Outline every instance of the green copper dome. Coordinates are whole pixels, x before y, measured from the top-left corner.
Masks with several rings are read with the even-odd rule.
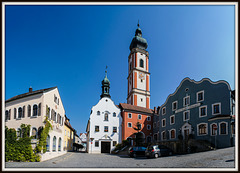
[[[132,40],[131,44],[130,45],[130,50],[134,49],[132,48],[137,48],[145,50],[146,48],[147,50],[148,45],[146,39],[145,40],[142,36],[142,32],[140,28],[139,29],[139,25],[138,23],[138,27],[135,32],[135,36]]]
[[[102,93],[100,97],[103,98],[103,97],[107,97],[111,98],[110,93],[109,95],[110,86],[110,82],[108,78],[107,77],[107,71],[105,71],[105,77],[102,82]]]

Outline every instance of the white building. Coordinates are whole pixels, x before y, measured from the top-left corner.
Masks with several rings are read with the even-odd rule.
[[[107,72],[106,75],[103,81],[102,82],[102,93],[100,101],[96,105],[92,107],[90,118],[87,125],[87,152],[90,153],[110,153],[111,151],[117,143],[121,143],[121,126],[122,120],[120,112],[120,110],[114,103],[111,99],[109,92],[110,84],[109,80],[107,78]]]
[[[21,135],[20,132],[20,128],[21,124],[27,124],[31,125],[30,135],[36,137],[31,141],[33,148],[35,147],[40,136],[41,129],[44,127],[44,121],[47,116],[51,123],[53,128],[49,133],[47,140],[47,152],[41,155],[41,161],[47,160],[61,155],[67,153],[63,151],[63,143],[64,135],[63,137],[64,125],[64,119],[65,111],[57,87],[50,88],[33,91],[32,88],[29,88],[29,92],[19,95],[13,97],[7,100],[6,99],[5,120],[5,125],[9,128],[14,128],[17,132],[17,136]]]

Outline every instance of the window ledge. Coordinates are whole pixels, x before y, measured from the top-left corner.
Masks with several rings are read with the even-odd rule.
[[[16,118],[16,120],[21,120],[21,118]]]
[[[33,118],[37,118],[39,116],[31,116],[30,118],[32,119]]]

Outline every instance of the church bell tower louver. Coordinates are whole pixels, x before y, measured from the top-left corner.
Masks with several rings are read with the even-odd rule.
[[[149,62],[149,54],[147,50],[146,50],[148,45],[146,39],[145,40],[142,36],[142,32],[138,23],[138,27],[135,32],[135,35],[130,45],[130,51],[131,51],[128,58],[128,92],[127,103],[130,104],[147,108],[150,108],[150,83]]]

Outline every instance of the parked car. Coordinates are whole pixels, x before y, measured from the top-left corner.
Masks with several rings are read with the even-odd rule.
[[[147,147],[147,148],[145,152],[145,156],[149,158],[151,157],[156,158],[160,157],[161,156],[172,155],[173,153],[173,151],[169,148],[163,145],[154,145]]]
[[[128,151],[128,155],[131,157],[144,156],[145,156],[145,153],[146,147],[130,147]]]

